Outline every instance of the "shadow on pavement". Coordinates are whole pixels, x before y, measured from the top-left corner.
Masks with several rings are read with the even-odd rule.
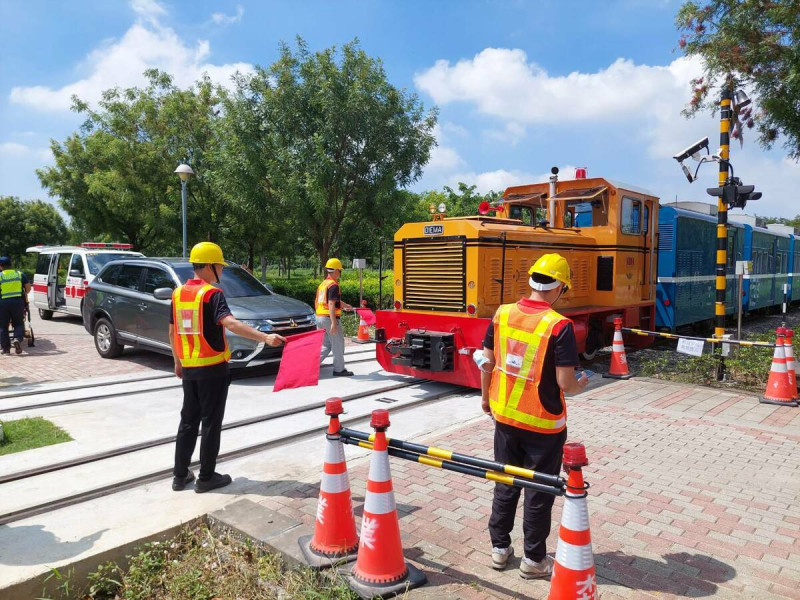
[[[92,534],[75,541],[62,541],[54,534],[45,530],[43,525],[30,525],[22,526],[4,525],[7,535],[3,535],[0,541],[0,564],[12,566],[35,565],[45,563],[55,562],[76,556],[90,549],[107,529],[103,529]]]
[[[597,553],[594,555],[597,575],[602,578],[629,588],[639,590],[675,594],[687,597],[702,597],[714,595],[718,588],[717,584],[729,581],[736,577],[736,570],[731,566],[707,555],[684,552],[665,554],[658,560],[630,555],[618,551]]]

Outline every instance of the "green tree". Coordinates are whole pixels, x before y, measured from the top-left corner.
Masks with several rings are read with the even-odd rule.
[[[228,205],[227,199],[216,191],[214,171],[208,167],[214,160],[217,138],[214,123],[217,118],[219,100],[209,79],[200,80],[192,89],[182,90],[175,87],[170,76],[155,69],[145,72],[149,84],[144,88],[104,90],[97,111],[78,98],[73,97],[73,110],[87,116],[81,130],[68,137],[63,143],[50,140],[56,165],[36,171],[41,183],[71,217],[76,227],[94,237],[105,236],[130,243],[138,250],[162,252],[177,251],[181,246],[181,206],[180,183],[173,171],[180,162],[189,159],[197,176],[189,183],[189,240],[214,239],[224,228]]]
[[[284,44],[279,60],[268,69],[260,69],[246,82],[260,93],[256,95],[243,90],[253,103],[266,103],[262,111],[265,117],[260,126],[265,152],[261,160],[272,162],[263,171],[280,175],[280,179],[269,177],[270,186],[280,191],[279,210],[292,215],[297,228],[308,238],[321,264],[327,260],[338,241],[362,229],[375,226],[375,218],[383,218],[400,198],[392,192],[417,181],[435,142],[432,131],[436,121],[436,109],[427,112],[416,97],[390,85],[380,60],[369,57],[354,40],[338,50],[334,47],[313,54],[302,39],[298,39],[296,52]]]
[[[5,196],[0,198],[0,254],[7,255],[17,264],[25,254],[26,248],[39,244],[56,245],[65,243],[68,236],[67,227],[65,221],[52,205],[40,200],[22,201],[15,197]]]
[[[794,159],[800,158],[800,69],[800,0],[706,0],[685,2],[677,13],[676,24],[682,35],[679,41],[680,48],[689,56],[697,56],[703,59],[705,71],[704,76],[693,81],[693,95],[685,114],[692,115],[703,109],[715,109],[718,102],[717,87],[723,85],[745,89],[756,96],[757,110],[746,110],[739,117],[747,128],[757,127],[762,145],[769,149],[781,134],[785,139],[785,148]]]

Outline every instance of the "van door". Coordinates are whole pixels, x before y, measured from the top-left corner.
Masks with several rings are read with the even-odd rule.
[[[77,315],[81,315],[81,305],[83,298],[85,271],[82,254],[74,253],[71,258],[68,271],[65,282],[65,296],[67,312]]]
[[[66,305],[66,290],[68,269],[71,258],[71,252],[69,253],[60,253],[56,254],[51,266],[50,277],[48,284],[48,303],[51,310],[58,310],[63,311]]]
[[[40,310],[49,310],[48,295],[48,284],[50,276],[51,264],[54,255],[51,253],[42,253],[39,254],[34,275],[33,286],[33,305]]]

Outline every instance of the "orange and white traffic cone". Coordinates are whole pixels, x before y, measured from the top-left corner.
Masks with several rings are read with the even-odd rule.
[[[351,499],[350,487],[343,447],[339,433],[340,429],[339,415],[343,413],[341,398],[331,398],[326,401],[325,413],[330,416],[328,431],[326,437],[326,448],[313,536],[303,536],[298,541],[304,556],[311,567],[323,568],[355,560],[358,541]]]
[[[631,377],[628,366],[621,329],[622,325],[622,319],[618,317],[614,319],[614,325],[615,329],[613,339],[611,361],[610,367],[608,373],[603,374],[603,378],[628,379]]]
[[[786,362],[783,339],[784,340],[785,329],[779,326],[776,330],[776,346],[765,393],[759,400],[762,403],[786,406],[797,406],[798,402],[793,399],[796,389],[791,388]]]
[[[358,328],[357,341],[362,342],[370,342],[369,327],[365,320],[363,316],[361,316],[359,326]],[[367,300],[362,300],[361,304],[361,308],[367,308]]]
[[[793,399],[797,401],[800,394],[798,394],[797,383],[796,363],[795,363],[793,351],[793,329],[786,329],[786,332],[784,340],[784,350],[786,361],[787,373],[791,389],[793,393]]]
[[[581,469],[588,464],[584,445],[580,443],[566,443],[563,450],[563,465],[568,474],[565,498],[548,600],[597,600],[598,596],[590,533],[586,490]]]
[[[363,598],[384,597],[393,596],[424,584],[428,579],[420,570],[405,561],[403,551],[390,471],[387,440],[385,432],[389,425],[389,412],[383,408],[372,411],[371,425],[375,430],[375,434],[367,484],[357,561],[347,578],[351,589]]]

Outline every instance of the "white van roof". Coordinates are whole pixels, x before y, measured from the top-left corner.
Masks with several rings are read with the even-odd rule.
[[[84,246],[52,246],[38,245],[27,248],[25,252],[32,253],[40,253],[44,252],[49,253],[74,252],[78,251],[91,252],[118,253],[131,253],[141,255],[143,254],[131,249],[121,248],[115,248],[110,244],[103,246],[98,244],[90,247]]]

